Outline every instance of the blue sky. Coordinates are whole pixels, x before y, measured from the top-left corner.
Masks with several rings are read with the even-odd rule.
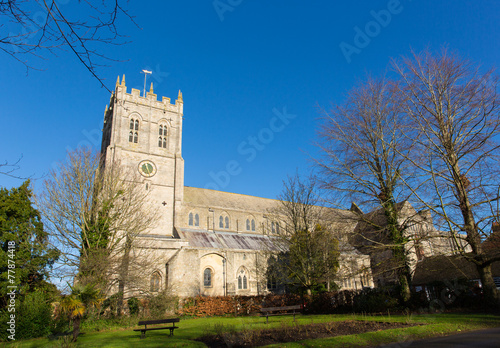
[[[117,76],[125,74],[128,89],[143,87],[142,69],[152,69],[155,94],[175,99],[180,88],[184,94],[184,113],[183,156],[185,160],[185,185],[197,187],[217,186],[220,190],[273,198],[281,191],[282,180],[296,171],[307,174],[312,170],[309,156],[318,156],[313,144],[318,126],[318,106],[328,108],[331,103],[341,102],[346,92],[367,73],[379,75],[386,71],[391,59],[428,47],[436,51],[443,45],[487,68],[497,65],[499,56],[500,1],[442,1],[418,0],[324,1],[191,0],[187,1],[153,1],[140,4],[132,1],[127,7],[140,29],[122,17],[118,24],[119,31],[128,37],[129,44],[118,46],[100,46],[101,52],[120,61],[110,61],[97,71],[105,79],[108,88],[113,89]],[[34,178],[35,188],[39,190],[41,180],[57,162],[64,159],[66,151],[81,145],[93,145],[99,148],[104,109],[109,100],[109,94],[85,69],[69,51],[31,62],[39,69],[27,72],[24,66],[0,52],[0,99],[3,130],[0,140],[0,161],[14,162],[22,156],[17,174]],[[21,181],[0,175],[0,187],[20,186]],[[220,174],[235,160],[241,169],[236,175]],[[77,10],[77,0],[61,0],[61,7],[73,12]]]

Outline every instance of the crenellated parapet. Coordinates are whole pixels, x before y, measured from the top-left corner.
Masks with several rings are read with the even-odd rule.
[[[121,83],[119,76],[117,80],[112,98],[116,97],[117,100],[121,100],[143,106],[154,108],[165,111],[169,111],[183,114],[183,103],[182,94],[180,90],[179,91],[178,97],[172,105],[171,98],[166,97],[162,97],[161,101],[157,99],[157,94],[154,93],[153,88],[153,83],[151,83],[150,89],[145,96],[141,95],[141,91],[138,89],[132,88],[128,94],[125,82],[125,76],[124,74]]]

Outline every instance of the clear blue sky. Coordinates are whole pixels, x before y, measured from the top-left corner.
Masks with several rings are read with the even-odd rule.
[[[109,67],[98,69],[109,89],[113,89],[117,76],[125,74],[128,88],[143,88],[142,68],[152,69],[155,93],[175,99],[180,88],[184,94],[184,113],[183,156],[185,160],[185,185],[202,187],[215,182],[210,173],[219,174],[231,160],[241,165],[241,172],[218,185],[221,190],[273,198],[281,191],[282,180],[297,169],[303,174],[311,171],[309,156],[318,154],[313,144],[318,123],[318,105],[327,108],[332,103],[342,101],[344,93],[368,72],[382,75],[392,58],[408,54],[411,48],[419,51],[426,47],[437,50],[444,44],[461,55],[487,67],[498,65],[499,45],[500,2],[495,0],[475,1],[386,0],[344,1],[293,1],[219,0],[219,12],[215,9],[213,0],[131,2],[128,8],[140,28],[123,19],[117,25],[121,33],[129,36],[130,43],[122,46],[100,47],[103,53],[121,61],[108,63]],[[104,108],[109,101],[109,95],[70,52],[64,52],[33,63],[43,71],[27,71],[22,65],[0,52],[0,94],[2,129],[0,140],[0,160],[14,162],[22,155],[18,175],[42,179],[55,163],[64,159],[66,151],[84,143],[99,147]],[[288,115],[288,124],[271,123],[277,109],[282,115],[285,108]],[[10,187],[20,185],[22,181],[0,176],[0,186]],[[73,11],[77,0],[65,0],[61,6]],[[343,54],[341,47],[355,47],[356,53]],[[354,40],[360,31],[370,40]],[[252,145],[249,137],[257,137],[258,145]],[[35,180],[38,189],[40,180]]]

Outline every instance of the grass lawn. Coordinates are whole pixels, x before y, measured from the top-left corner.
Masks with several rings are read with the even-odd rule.
[[[416,326],[400,329],[395,329],[322,339],[308,340],[275,345],[281,347],[343,347],[348,346],[361,347],[393,342],[404,342],[429,337],[500,326],[500,316],[483,314],[459,313],[444,314],[400,316],[329,315],[311,315],[297,316],[298,325],[305,324],[349,320],[366,320],[422,323],[426,326]],[[290,324],[294,321],[290,316],[274,316],[266,326],[264,318],[258,317],[220,317],[189,319],[181,319],[173,338],[168,336],[168,330],[148,331],[145,339],[140,339],[140,332],[135,332],[130,328],[98,332],[85,332],[79,337],[76,345],[70,347],[139,347],[143,348],[152,347],[206,347],[203,343],[193,340],[207,334],[213,334],[222,327],[234,330],[250,329],[254,330]],[[65,347],[60,341],[51,341],[47,338],[4,344],[0,344],[3,347]]]

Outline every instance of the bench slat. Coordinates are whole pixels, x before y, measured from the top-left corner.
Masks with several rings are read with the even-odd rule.
[[[175,326],[171,326],[169,327],[158,327],[160,328],[156,327],[155,328],[139,329],[134,329],[134,331],[149,331],[154,330],[171,329],[175,329],[180,328]]]
[[[283,310],[299,310],[301,309],[301,305],[296,305],[292,306],[275,307],[263,308],[259,309],[264,312],[269,312]]]
[[[180,318],[173,318],[169,319],[155,320],[145,321],[141,321],[137,324],[140,325],[152,325],[157,324],[172,323],[179,322],[180,320]]]

